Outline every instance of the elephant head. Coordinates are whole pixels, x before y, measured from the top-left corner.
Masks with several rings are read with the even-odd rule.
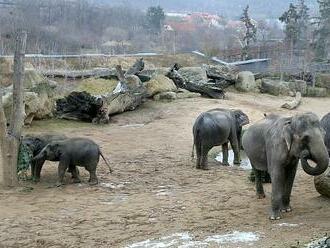
[[[318,117],[312,113],[305,113],[303,114],[299,114],[293,117],[286,119],[283,130],[285,142],[288,150],[289,154],[294,156],[300,158],[302,167],[304,171],[308,174],[313,176],[322,174],[326,170],[328,166],[329,161],[329,157],[328,152],[324,143],[324,131],[320,124]],[[309,159],[316,163],[316,167],[312,167],[308,162],[307,159]]]
[[[57,142],[52,142],[48,144],[40,151],[40,153],[36,155],[33,159],[34,160],[42,160],[58,161],[62,153],[61,149],[61,145]]]
[[[242,128],[245,125],[249,124],[249,119],[247,115],[243,112],[240,110],[233,110],[233,112],[236,122],[236,126],[238,130]]]

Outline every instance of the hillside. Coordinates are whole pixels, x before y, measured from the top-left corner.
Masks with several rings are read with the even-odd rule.
[[[287,9],[288,6],[291,1],[283,0],[233,0],[229,1],[225,0],[191,0],[187,1],[167,0],[141,0],[137,1],[119,0],[95,0],[100,3],[104,3],[108,4],[115,5],[123,4],[138,8],[145,9],[149,6],[156,5],[160,5],[167,11],[202,11],[216,13],[232,18],[240,16],[242,8],[249,4],[250,6],[251,12],[255,17],[260,18],[276,18]],[[318,9],[317,0],[305,0],[306,4],[310,7],[313,13]],[[296,0],[291,2],[298,2]]]

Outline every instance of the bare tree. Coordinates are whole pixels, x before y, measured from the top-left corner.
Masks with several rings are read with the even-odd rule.
[[[7,186],[15,186],[17,183],[17,168],[18,152],[20,143],[21,131],[24,121],[24,117],[25,113],[24,108],[24,89],[23,85],[24,77],[24,59],[26,44],[27,33],[25,31],[17,32],[16,41],[16,45],[14,59],[13,105],[9,128],[7,128],[7,121],[4,112],[2,100],[2,88],[0,92],[0,148],[1,152],[0,165],[0,184]]]

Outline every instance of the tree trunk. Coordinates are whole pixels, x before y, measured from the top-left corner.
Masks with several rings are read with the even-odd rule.
[[[295,109],[296,108],[300,105],[301,101],[301,93],[299,92],[297,92],[295,98],[295,99],[290,102],[285,103],[280,107],[285,108],[291,110]]]
[[[25,113],[24,108],[24,84],[23,86],[24,78],[24,59],[26,44],[27,33],[25,31],[17,33],[14,60],[13,93],[13,102],[12,113],[9,127],[7,130],[6,119],[4,113],[2,99],[2,88],[0,94],[0,146],[1,151],[0,170],[0,183],[4,186],[13,186],[17,185],[17,163],[19,146],[20,144],[21,130],[24,123],[24,117]]]

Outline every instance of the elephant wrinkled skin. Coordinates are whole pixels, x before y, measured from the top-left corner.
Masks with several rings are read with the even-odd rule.
[[[234,164],[240,164],[240,150],[242,126],[249,123],[249,119],[247,115],[240,110],[233,110],[216,108],[203,113],[198,116],[193,127],[194,145],[196,149],[197,156],[196,169],[208,169],[207,164],[207,154],[212,147],[222,145],[223,159],[223,165],[229,165],[228,160],[228,142],[230,142],[234,152]]]
[[[308,174],[313,176],[322,174],[327,169],[329,161],[329,156],[324,141],[324,130],[321,128],[319,118],[313,113],[306,113],[302,114],[298,114],[292,117],[282,117],[272,114],[265,117],[266,118],[249,127],[242,137],[242,145],[256,173],[256,186],[257,196],[261,198],[265,197],[260,174],[261,171],[269,171],[272,183],[272,196],[271,203],[272,207],[271,212],[270,219],[280,219],[280,212],[286,212],[291,211],[290,200],[291,191],[297,168],[298,163],[300,159],[303,170]],[[316,167],[311,167],[308,162],[308,158],[316,163]]]
[[[98,180],[96,174],[96,168],[99,161],[100,154],[112,173],[110,166],[104,157],[98,145],[89,139],[83,138],[70,138],[62,141],[53,141],[48,144],[42,149],[38,155],[33,158],[33,160],[38,161],[46,160],[53,161],[59,161],[58,170],[58,179],[57,186],[62,185],[65,172],[68,168],[71,172],[75,183],[80,182],[79,176],[77,172],[76,166],[82,166],[89,172],[90,176],[89,181],[90,185],[94,185],[98,183]]]

